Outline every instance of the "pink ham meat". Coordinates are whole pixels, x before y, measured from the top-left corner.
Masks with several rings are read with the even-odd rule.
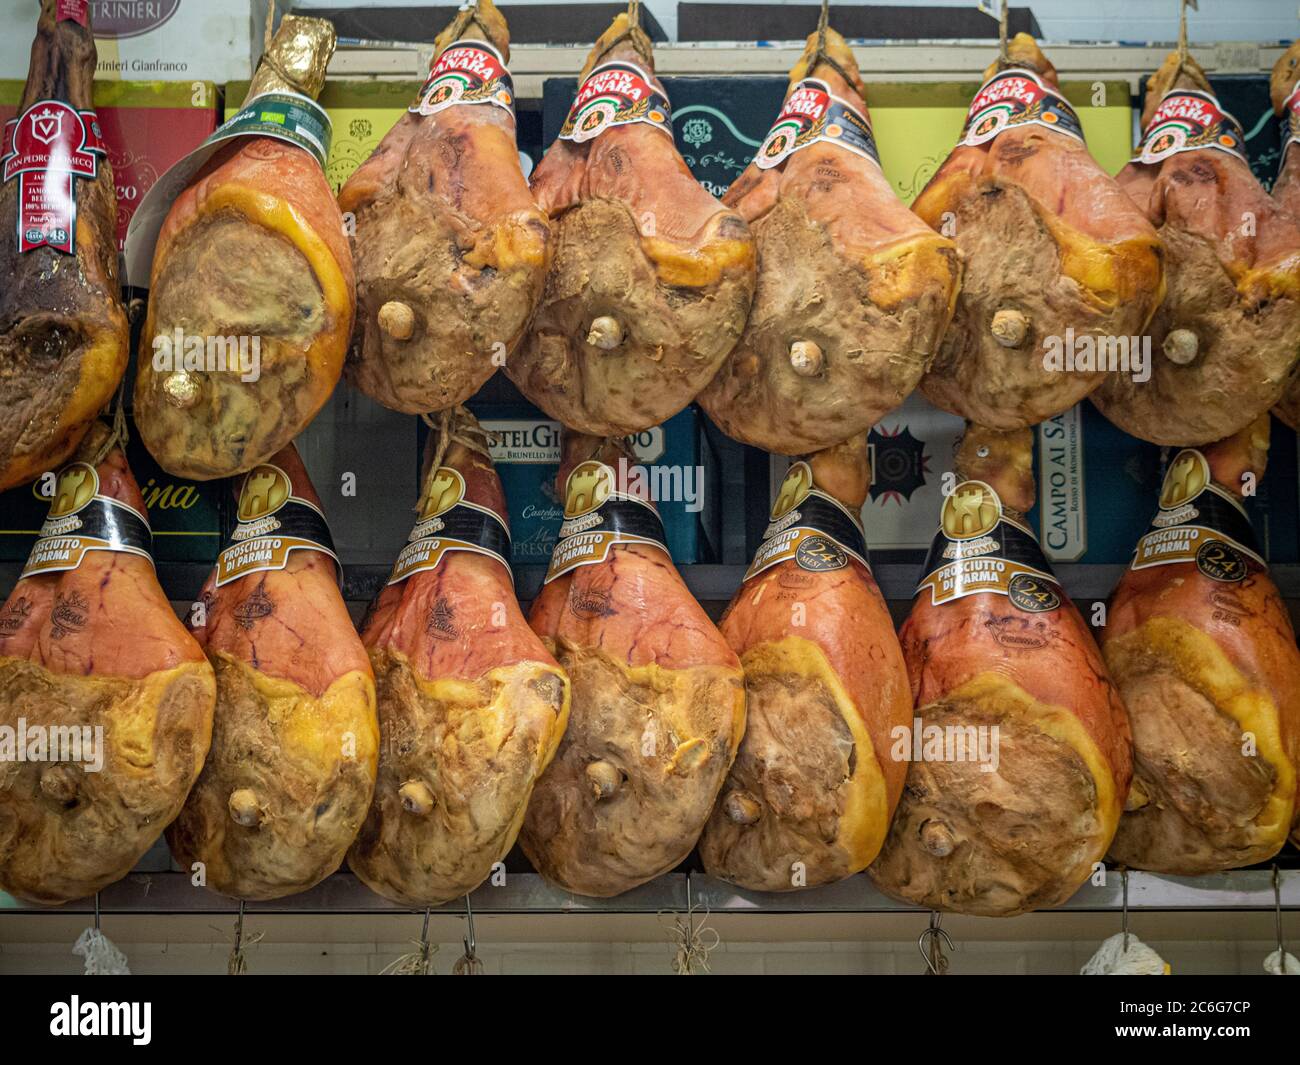
[[[376,676],[382,743],[377,787],[370,813],[349,855],[349,865],[375,892],[416,908],[442,904],[477,887],[513,846],[537,778],[555,754],[570,711],[568,679],[521,614],[506,561],[480,552],[452,548],[441,555],[434,568],[421,568],[386,586],[375,603],[361,633]],[[486,438],[471,415],[462,409],[448,413],[430,439],[418,525],[410,551],[439,550],[433,543],[452,521],[486,510],[506,528],[506,499],[486,448]]]
[[[217,892],[247,900],[272,899],[307,890],[339,867],[365,816],[375,781],[378,739],[373,673],[339,590],[335,560],[318,550],[293,550],[284,568],[251,572],[217,587],[218,570],[209,577],[191,627],[216,671],[218,696],[210,755],[182,813],[168,830],[168,841],[182,869],[202,869],[206,886]],[[319,501],[292,444],[242,479],[241,510],[253,499],[254,514],[280,501],[287,492],[319,508]]]
[[[76,570],[34,574],[19,581],[0,611],[0,728],[31,727],[102,730],[102,765],[92,772],[90,748],[84,747],[82,760],[19,761],[0,752],[0,889],[42,904],[53,905],[89,896],[126,875],[180,810],[208,752],[216,693],[213,671],[196,642],[181,624],[159,585],[151,562],[137,553],[90,551]],[[145,515],[145,505],[120,448],[115,445],[92,467],[111,433],[103,423],[94,424],[58,481],[56,500],[98,480],[98,493]]]

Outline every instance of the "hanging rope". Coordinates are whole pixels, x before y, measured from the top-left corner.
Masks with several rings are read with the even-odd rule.
[[[253,935],[245,942],[243,929],[245,910],[245,900],[240,900],[231,951],[228,958],[227,975],[234,976],[247,974],[248,966],[245,949],[254,946],[262,940],[265,933],[260,932]]]
[[[465,407],[460,406],[432,414],[422,414],[421,418],[437,436],[437,442],[434,448],[428,474],[432,475],[443,462],[453,443],[458,444],[486,458],[491,458],[490,436],[473,418]]]
[[[409,941],[416,947],[416,951],[405,953],[380,971],[379,975],[434,975],[433,966],[433,955],[437,953],[438,947],[429,942],[430,911],[426,907],[420,939]]]
[[[1008,43],[1009,11],[1009,0],[1001,0],[999,16],[999,62],[1000,66],[1006,67],[1011,65]]]
[[[653,50],[648,37],[641,26],[641,0],[630,0],[626,13],[627,27],[624,32],[613,39],[597,54],[593,56],[583,68],[584,73],[597,66],[615,48],[625,40],[631,40],[633,47],[648,66],[653,66]]]
[[[666,930],[673,947],[671,969],[675,975],[695,975],[709,972],[708,960],[710,955],[720,944],[720,934],[706,923],[709,913],[707,905],[704,910],[704,918],[697,923],[696,918],[697,911],[692,896],[691,880],[688,874],[686,882],[686,910],[684,915],[661,912],[658,916],[662,924],[665,918],[671,918]]]
[[[120,446],[125,452],[129,437],[125,409],[125,376],[120,383],[114,397],[116,402],[111,421],[111,429],[99,445],[89,463],[97,468],[105,460],[114,447]]]
[[[822,0],[816,33],[816,46],[813,54],[808,62],[805,76],[810,77],[814,76],[817,66],[824,64],[836,72],[848,85],[856,90],[856,85],[854,80],[839,62],[830,56],[826,49],[829,26],[829,0]]]
[[[941,927],[942,915],[938,910],[931,912],[929,925],[918,937],[918,949],[927,967],[926,975],[946,975],[950,963],[945,951],[953,950],[953,944],[948,932]]]

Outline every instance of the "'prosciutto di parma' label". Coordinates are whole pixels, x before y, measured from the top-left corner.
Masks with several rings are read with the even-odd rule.
[[[285,569],[292,551],[301,550],[321,551],[334,559],[337,574],[341,579],[341,568],[324,515],[315,504],[294,494],[292,480],[284,470],[272,464],[264,464],[255,468],[246,475],[239,494],[237,523],[229,544],[218,556],[216,586],[220,587],[250,574]]]
[[[1244,131],[1236,119],[1221,108],[1213,94],[1193,89],[1175,89],[1164,96],[1146,129],[1135,160],[1145,164],[1154,164],[1179,153],[1204,149],[1213,149],[1227,153],[1247,163]]]
[[[598,461],[590,460],[576,466],[566,480],[564,517],[545,580],[546,584],[578,567],[603,562],[614,547],[641,544],[659,549],[667,555],[666,536],[661,519],[652,504],[619,489],[614,468]]]
[[[635,123],[649,124],[672,136],[670,104],[666,96],[653,86],[648,74],[636,64],[624,61],[615,61],[597,66],[582,84],[559,135],[561,139],[582,143],[592,139],[613,127]]]
[[[409,112],[428,116],[436,114],[448,107],[459,104],[483,104],[494,105],[514,114],[514,95],[513,82],[501,53],[490,43],[478,40],[461,40],[449,46],[438,56],[415,103],[410,106]]]
[[[1007,130],[1030,125],[1042,126],[1070,136],[1082,143],[1084,138],[1081,122],[1073,108],[1059,92],[1045,83],[1031,69],[1011,68],[997,73],[984,84],[973,98],[959,143],[972,146],[989,142]]]
[[[87,463],[75,462],[59,471],[51,505],[20,579],[40,574],[78,569],[88,554],[97,551],[111,551],[135,554],[152,562],[152,535],[147,516],[129,505],[100,493],[100,483],[96,469]]]
[[[488,556],[500,562],[513,577],[508,560],[511,555],[509,530],[493,510],[465,500],[466,486],[462,475],[452,467],[439,467],[430,477],[417,522],[395,564],[387,584],[397,584],[418,572],[436,570],[449,552],[466,551]]]
[[[2,179],[5,183],[18,180],[18,251],[23,254],[45,246],[66,254],[75,254],[75,236],[77,213],[77,180],[96,179],[100,158],[107,154],[98,120],[93,110],[79,111],[59,100],[41,100],[5,124],[1,154],[3,161]]]
[[[1199,450],[1185,448],[1171,461],[1162,485],[1158,512],[1152,520],[1150,529],[1138,542],[1131,568],[1135,570],[1180,563],[1194,563],[1205,576],[1222,583],[1236,583],[1247,576],[1252,564],[1262,568],[1266,565],[1246,513],[1239,500],[1228,491],[1213,482],[1208,462]]]
[[[916,594],[929,591],[934,606],[975,594],[988,593],[1004,595],[1021,611],[1033,613],[1052,611],[1061,606],[1065,596],[1034,534],[1027,526],[1007,515],[995,490],[985,482],[974,480],[961,483],[944,500],[940,529],[933,540]]]
[[[762,169],[777,167],[795,152],[816,143],[831,143],[869,159],[880,166],[880,160],[871,125],[865,113],[848,101],[833,95],[828,84],[818,79],[804,78],[786,98],[779,116],[755,156],[755,164]]]
[[[1281,134],[1282,146],[1280,154],[1280,161],[1284,163],[1288,152],[1292,146],[1300,142],[1300,83],[1297,83],[1284,104],[1281,120],[1282,126]]]
[[[826,572],[845,568],[853,558],[870,570],[865,536],[858,518],[834,498],[816,486],[811,467],[803,461],[792,464],[785,478],[773,507],[763,541],[745,575],[745,581],[782,562],[793,561],[799,568],[812,572]]]

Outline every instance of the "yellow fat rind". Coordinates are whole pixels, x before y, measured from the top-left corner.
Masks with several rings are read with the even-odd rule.
[[[233,210],[254,223],[287,239],[307,260],[320,286],[329,317],[329,326],[315,338],[305,354],[309,364],[324,366],[329,377],[337,377],[341,370],[351,332],[353,312],[353,293],[331,249],[301,214],[287,201],[234,182],[226,182],[204,200],[199,216],[214,214],[227,209]],[[326,391],[316,409],[329,397]]]
[[[326,769],[343,760],[355,760],[367,766],[372,778],[377,768],[379,739],[374,680],[369,671],[355,670],[342,674],[318,697],[293,681],[260,672],[244,661],[222,653],[221,658],[245,673],[261,704],[277,738],[281,752],[289,760],[300,761]]]
[[[692,689],[705,688],[709,677],[736,682],[735,704],[732,715],[733,729],[729,739],[730,753],[728,764],[733,760],[744,733],[745,725],[745,703],[743,670],[717,665],[700,665],[684,668],[666,668],[655,664],[633,667],[620,664],[619,668],[631,685],[645,685],[657,692],[672,696],[660,703],[664,719],[681,741],[677,748],[679,755],[687,748],[693,748],[700,742],[708,744],[711,737],[694,735],[689,730],[689,723],[683,709],[690,705]]]
[[[1275,841],[1280,848],[1289,833],[1296,803],[1296,766],[1288,755],[1280,729],[1280,717],[1275,700],[1266,690],[1254,688],[1212,638],[1180,618],[1154,617],[1124,636],[1108,641],[1104,649],[1108,665],[1115,676],[1122,677],[1141,659],[1156,658],[1172,667],[1181,680],[1234,720],[1243,732],[1255,736],[1257,756],[1266,759],[1276,771],[1276,787],[1254,825],[1262,840]]]
[[[946,285],[949,293],[947,314],[950,318],[955,309],[960,286],[955,283],[959,271],[957,247],[951,240],[932,234],[922,234],[890,245],[863,259],[863,268],[871,281],[870,294],[871,302],[883,311],[892,311],[905,301],[913,300],[918,292],[927,292]]]
[[[428,699],[460,707],[464,713],[477,709],[483,735],[491,735],[497,750],[513,727],[513,717],[505,712],[505,702],[510,699],[517,685],[511,682],[531,680],[548,673],[558,678],[562,684],[563,696],[561,707],[545,743],[539,750],[539,763],[536,768],[535,779],[548,767],[557,752],[568,723],[571,701],[571,691],[567,674],[558,666],[536,661],[522,661],[494,668],[483,675],[497,691],[497,697],[484,706],[480,702],[481,682],[446,678],[428,680],[412,669],[417,687]],[[525,809],[521,807],[518,820],[521,824]]]
[[[216,700],[216,681],[212,667],[205,659],[185,662],[171,669],[154,672],[142,679],[133,681],[130,695],[111,706],[104,714],[105,738],[120,760],[120,768],[143,777],[154,770],[159,706],[169,686],[186,676],[193,676],[204,689],[209,735],[213,710]],[[194,775],[200,771],[206,757],[208,746],[205,742],[194,750]]]
[[[478,269],[490,267],[500,272],[519,270],[530,271],[545,269],[549,263],[551,244],[536,228],[526,224],[528,216],[516,214],[508,216],[492,226],[488,234],[479,240],[471,252],[465,256],[465,262]]]
[[[876,857],[887,835],[891,815],[886,784],[878,756],[862,715],[819,645],[802,637],[788,636],[779,641],[757,644],[740,657],[746,675],[771,674],[797,674],[819,682],[833,695],[837,708],[850,731],[858,754],[855,771],[847,789],[845,808],[837,826],[837,842],[850,856],[851,872],[861,871]]]
[[[1091,861],[1101,860],[1117,828],[1123,802],[1117,793],[1111,765],[1079,719],[1065,708],[1038,701],[1006,676],[987,672],[978,675],[963,685],[949,692],[944,698],[945,703],[972,703],[991,716],[1016,721],[1019,725],[1031,727],[1074,750],[1084,762],[1092,777],[1096,788],[1096,812],[1102,829]]]
[[[753,241],[711,238],[698,248],[686,250],[673,242],[650,236],[643,236],[641,243],[648,258],[655,264],[659,281],[665,285],[687,287],[705,287],[717,283],[724,274],[736,271],[753,271],[756,261],[756,247]]]

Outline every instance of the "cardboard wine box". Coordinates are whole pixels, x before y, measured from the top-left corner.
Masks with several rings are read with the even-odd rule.
[[[471,402],[470,408],[493,439],[492,456],[506,493],[512,537],[512,561],[517,565],[547,565],[563,518],[563,504],[554,485],[560,462],[560,425],[529,404],[488,404]],[[702,425],[702,414],[690,407],[662,425],[635,435],[633,447],[652,484],[663,488],[655,500],[666,531],[669,550],[676,564],[714,561],[720,540],[719,470]]]
[[[94,88],[94,102],[113,170],[118,203],[117,230],[119,250],[124,243],[127,227],[139,203],[163,174],[213,132],[217,124],[217,91],[213,82],[171,82],[97,81]],[[0,80],[0,124],[15,117],[25,83],[18,80]]]

